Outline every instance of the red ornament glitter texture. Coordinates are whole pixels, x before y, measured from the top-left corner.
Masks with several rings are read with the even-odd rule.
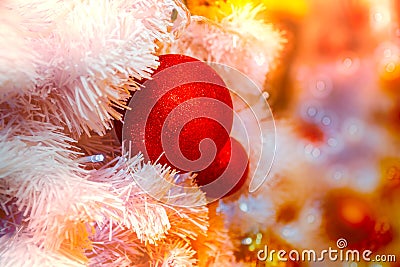
[[[151,80],[143,81],[143,89],[135,92],[130,101],[129,106],[131,110],[126,111],[123,126],[116,124],[116,132],[122,131],[122,138],[126,145],[130,144],[132,154],[143,153],[145,160],[165,164],[183,172],[200,172],[207,168],[206,174],[210,177],[196,180],[203,186],[205,181],[210,182],[216,180],[223,167],[218,161],[222,151],[231,148],[229,138],[233,122],[233,108],[231,95],[222,78],[207,64],[194,58],[182,55],[167,54],[159,57],[160,65],[154,73]],[[248,161],[246,153],[240,149],[240,144],[233,140],[233,152],[223,154],[231,156],[236,161],[235,151],[239,151],[240,157],[246,166]],[[232,179],[232,181],[240,181],[246,168],[239,175],[239,179]],[[212,171],[213,166],[219,170]],[[201,173],[200,178],[206,176]]]
[[[208,197],[213,198],[225,197],[233,194],[239,190],[244,184],[248,175],[249,160],[246,151],[240,143],[235,139],[231,137],[229,141],[228,141],[212,163],[195,177],[198,185],[202,186],[202,190],[205,191]],[[218,176],[218,180],[213,180]]]

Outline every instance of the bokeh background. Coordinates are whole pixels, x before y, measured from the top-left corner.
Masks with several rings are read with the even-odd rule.
[[[255,196],[241,196],[236,202],[222,203],[219,207],[226,216],[225,223],[229,226],[231,236],[239,250],[235,255],[238,260],[249,262],[256,266],[399,266],[399,263],[376,262],[346,263],[334,262],[312,263],[286,262],[262,262],[257,260],[256,253],[267,244],[270,249],[318,249],[337,248],[336,241],[341,238],[347,239],[348,248],[361,250],[370,249],[376,254],[393,254],[399,256],[400,238],[400,138],[400,0],[332,0],[267,0],[251,2],[256,5],[262,3],[267,8],[257,16],[274,25],[285,39],[282,50],[263,84],[263,89],[269,96],[268,100],[277,121],[278,154],[282,153],[284,159],[277,158],[278,171]],[[192,13],[219,20],[227,4],[239,6],[250,2],[239,1],[185,1]]]

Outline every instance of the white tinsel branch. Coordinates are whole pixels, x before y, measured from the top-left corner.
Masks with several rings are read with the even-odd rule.
[[[152,254],[156,255],[157,258],[153,266],[158,267],[186,267],[195,266],[196,262],[197,262],[194,256],[197,253],[190,246],[189,244],[178,240],[167,240],[162,246],[154,247]]]
[[[83,169],[76,160],[76,153],[70,150],[72,140],[57,131],[57,127],[44,123],[33,121],[14,121],[14,124],[9,124],[0,131],[0,146],[2,151],[0,165],[0,199],[3,204],[13,199],[19,210],[23,211],[25,226],[31,232],[34,243],[52,250],[58,249],[67,237],[59,235],[71,228],[71,224],[94,221],[101,222],[106,218],[120,218],[124,211],[123,203],[118,197],[109,192],[109,184],[92,182],[87,179],[89,172]],[[29,136],[26,130],[31,130]]]
[[[28,93],[33,90],[35,82],[38,78],[35,68],[39,62],[38,55],[30,46],[29,42],[26,37],[30,35],[28,29],[22,26],[23,18],[16,9],[11,9],[7,6],[13,1],[9,0],[0,2],[0,71],[0,103],[12,95],[15,96],[15,95],[19,96]]]
[[[49,251],[45,251],[34,244],[34,240],[28,235],[20,233],[13,236],[9,236],[7,235],[0,237],[0,266],[5,267],[16,267],[14,266],[25,267],[39,266],[46,267],[60,266],[71,267],[82,267],[87,266],[82,262],[77,261],[59,253]]]
[[[232,12],[226,17],[219,22],[215,22],[200,16],[192,16],[192,21],[184,35],[169,47],[165,48],[164,52],[170,52],[186,54],[210,62],[222,63],[235,68],[247,75],[261,88],[263,85],[267,74],[273,65],[275,60],[281,51],[284,40],[281,33],[271,25],[255,17],[265,8],[261,5],[255,6],[250,3],[240,7],[232,6]]]
[[[210,225],[205,235],[200,236],[197,240],[193,241],[193,247],[195,247],[197,252],[197,257],[202,260],[198,264],[199,267],[218,266],[225,267],[232,266],[235,262],[234,251],[234,247],[231,240],[229,233],[229,229],[226,228],[224,220],[225,215],[217,211],[218,202],[214,202],[209,205],[209,223]]]
[[[128,239],[118,249],[124,255],[134,247],[150,245],[166,237],[167,232],[171,238],[193,238],[207,230],[207,208],[204,194],[197,188],[182,188],[182,192],[176,192],[173,185],[175,173],[160,166],[143,163],[140,157],[133,157],[127,160],[126,156],[118,158],[100,170],[86,170],[76,161],[79,154],[71,150],[73,140],[61,133],[57,127],[46,123],[25,120],[14,113],[10,118],[3,117],[0,133],[0,142],[2,151],[0,169],[0,199],[3,207],[12,200],[23,214],[24,221],[20,226],[30,237],[29,242],[41,249],[54,252],[59,250],[62,254],[85,262],[84,251],[95,247],[93,241],[113,244],[118,240]],[[141,178],[146,191],[137,185],[136,176]],[[93,231],[98,238],[91,241]],[[109,245],[107,249],[114,251],[114,246]],[[108,226],[110,231],[103,232]],[[95,249],[91,255],[97,255]],[[136,259],[137,254],[130,257]]]
[[[2,47],[0,54],[5,71],[0,73],[8,78],[0,78],[0,82],[13,83],[13,87],[1,87],[5,94],[15,87],[20,91],[26,92],[28,98],[41,112],[45,121],[64,126],[76,137],[84,132],[89,135],[91,130],[99,134],[104,134],[106,129],[110,129],[113,118],[122,119],[118,109],[125,108],[130,90],[134,90],[137,86],[133,79],[149,78],[154,68],[158,66],[156,51],[156,41],[168,42],[176,38],[177,32],[182,30],[182,25],[186,25],[189,18],[181,3],[177,0],[139,0],[135,1],[117,0],[112,1],[104,0],[72,0],[64,1],[34,0],[28,1],[10,0],[1,5],[6,16],[4,19],[7,27],[19,26],[30,34],[24,35],[24,31],[11,31],[15,35],[7,36],[6,32],[0,32],[1,45],[8,45],[16,49],[16,53],[10,53],[8,47]],[[25,58],[26,67],[14,68],[14,64],[19,64],[19,60],[12,60],[11,56],[16,56],[17,52]],[[172,18],[173,11],[178,14],[180,24],[174,25]],[[29,84],[34,79],[35,90],[32,92],[25,89]],[[10,69],[15,69],[20,76],[10,74]],[[32,56],[31,49],[39,55],[37,60]],[[19,46],[12,46],[13,41],[18,41]],[[7,80],[13,76],[19,81]],[[16,22],[8,18],[15,17]],[[21,80],[27,76],[27,80]],[[4,97],[1,101],[7,101]]]
[[[98,182],[108,181],[112,184],[113,190],[125,204],[126,210],[122,224],[108,224],[97,228],[93,237],[93,250],[88,253],[91,265],[101,266],[107,263],[104,259],[125,259],[123,264],[135,263],[135,266],[146,261],[157,263],[159,255],[149,252],[160,246],[164,246],[166,242],[190,238],[194,239],[200,234],[204,234],[207,229],[207,212],[205,196],[198,188],[182,188],[182,192],[176,192],[174,180],[175,173],[159,165],[146,164],[134,158],[128,161],[125,156],[116,159],[113,167],[106,166],[93,174],[92,179]],[[181,204],[187,207],[176,206]]]

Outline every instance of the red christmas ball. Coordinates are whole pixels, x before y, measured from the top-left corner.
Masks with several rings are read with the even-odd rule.
[[[129,105],[131,109],[126,112],[122,129],[122,140],[126,141],[126,145],[130,145],[131,151],[134,155],[139,152],[143,153],[145,160],[156,161],[162,164],[167,164],[181,171],[200,171],[209,165],[228,140],[233,121],[232,99],[229,91],[220,76],[207,64],[194,58],[182,55],[168,54],[159,57],[160,65],[149,80],[144,81],[143,88],[132,96]]]
[[[197,183],[209,198],[214,198],[216,199],[228,196],[238,191],[244,184],[248,176],[249,159],[247,153],[243,147],[238,141],[231,137],[230,139],[216,157],[212,163],[205,169],[199,172],[195,179]]]

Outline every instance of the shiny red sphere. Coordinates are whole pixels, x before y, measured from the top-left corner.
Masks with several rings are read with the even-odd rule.
[[[206,193],[208,197],[217,199],[219,198],[228,196],[238,191],[243,186],[247,179],[249,166],[249,159],[247,153],[242,145],[235,139],[231,137],[229,141],[218,154],[213,163],[204,170],[199,172],[195,179],[198,185],[200,185],[202,190]]]
[[[198,171],[203,169],[211,163],[215,157],[228,141],[233,121],[232,101],[229,90],[221,78],[209,65],[194,58],[182,55],[169,54],[160,56],[160,65],[149,80],[143,81],[143,88],[135,93],[132,97],[129,104],[130,110],[126,111],[124,118],[124,124],[122,128],[122,140],[131,146],[132,154],[142,152],[145,159],[167,165],[181,171]]]

